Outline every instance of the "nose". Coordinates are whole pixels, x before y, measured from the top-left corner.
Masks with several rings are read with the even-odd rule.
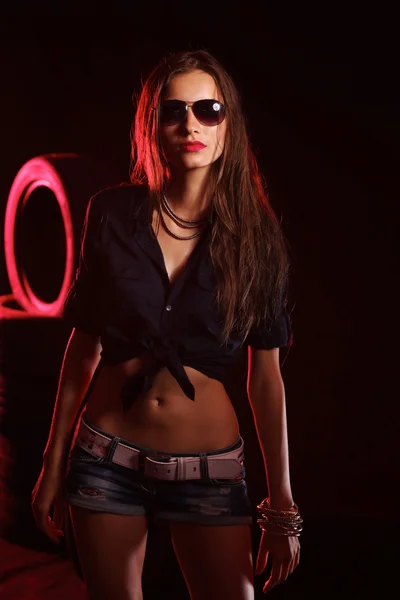
[[[184,123],[185,127],[189,132],[194,130],[198,131],[199,129],[199,123],[194,114],[191,106],[188,106],[187,113],[186,111],[186,116],[183,123]]]

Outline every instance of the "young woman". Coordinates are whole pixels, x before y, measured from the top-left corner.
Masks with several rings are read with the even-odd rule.
[[[44,455],[43,468],[33,493],[32,507],[39,527],[56,542],[61,533],[57,514],[52,521],[50,511],[65,488],[80,562],[90,599],[137,600],[143,597],[141,582],[149,519],[169,526],[174,549],[192,600],[249,600],[255,598],[251,540],[252,511],[247,494],[243,448],[237,417],[223,385],[224,373],[244,348],[249,348],[248,394],[265,462],[269,495],[258,507],[262,534],[255,573],[262,573],[271,551],[273,568],[264,591],[285,580],[298,564],[301,519],[290,488],[284,390],[279,361],[279,348],[290,344],[290,324],[284,304],[288,263],[282,232],[265,194],[247,136],[238,93],[229,75],[209,53],[197,50],[168,56],[154,69],[143,86],[132,131],[133,165],[131,184],[102,191],[90,200],[86,217],[79,268],[65,306],[64,317],[74,326],[65,354],[50,434]],[[66,455],[69,459],[66,481],[63,464]]]

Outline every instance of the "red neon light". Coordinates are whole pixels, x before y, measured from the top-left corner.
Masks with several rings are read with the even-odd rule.
[[[5,247],[5,258],[10,285],[14,295],[14,299],[31,315],[54,316],[60,316],[71,283],[74,271],[74,239],[72,219],[65,189],[60,177],[55,168],[46,157],[36,157],[25,163],[16,176],[11,187],[6,206],[4,239]],[[44,302],[35,295],[22,269],[17,266],[15,255],[14,243],[15,223],[18,210],[24,208],[34,190],[41,186],[49,188],[53,193],[59,205],[65,230],[66,250],[66,262],[62,285],[58,297],[54,302],[48,303]]]

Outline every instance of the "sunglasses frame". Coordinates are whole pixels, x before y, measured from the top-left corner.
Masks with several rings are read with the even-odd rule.
[[[161,115],[162,111],[162,107],[164,103],[173,102],[177,102],[181,105],[185,105],[185,114],[179,119],[172,123],[167,123],[169,124],[165,126],[171,126],[176,125],[182,122],[186,117],[189,107],[191,107],[195,117],[201,124],[205,126],[212,127],[216,126],[222,123],[226,117],[226,108],[224,104],[218,100],[212,99],[203,99],[193,102],[186,102],[182,100],[177,99],[173,99],[165,100],[161,101],[159,108],[159,118],[160,124],[163,124]],[[213,125],[208,124],[204,122],[197,116],[196,111],[193,107],[197,104],[204,101],[217,103],[223,108],[218,112],[222,112],[222,119]]]

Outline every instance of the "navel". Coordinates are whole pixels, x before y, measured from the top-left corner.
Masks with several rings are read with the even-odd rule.
[[[157,396],[153,398],[152,401],[155,406],[160,406],[163,402],[163,398]]]

